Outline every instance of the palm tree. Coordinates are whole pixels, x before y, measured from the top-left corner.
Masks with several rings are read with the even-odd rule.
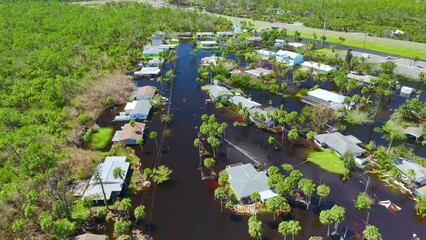
[[[409,169],[407,173],[407,175],[410,181],[410,183],[413,183],[415,181],[416,177],[416,173],[413,169]]]
[[[336,232],[338,228],[339,223],[343,221],[344,219],[345,212],[345,208],[337,205],[335,205],[330,209],[330,213],[333,221],[334,220],[335,221],[335,225],[334,230]]]
[[[132,205],[131,204],[131,199],[129,198],[124,198],[120,203],[120,209],[125,212],[126,218],[127,221],[129,218],[129,212],[130,210]]]
[[[292,240],[294,240],[294,236],[300,233],[301,229],[301,227],[299,223],[299,221],[296,221],[292,220],[288,222],[288,231],[292,236]]]
[[[329,233],[330,225],[333,221],[331,217],[330,210],[324,210],[320,212],[319,221],[320,219],[321,224],[326,225],[327,225],[327,236],[329,236]]]
[[[220,200],[221,208],[221,214],[223,211],[223,201],[226,197],[226,191],[224,187],[219,187],[215,189],[214,194],[215,199],[216,199]]]
[[[291,209],[284,197],[280,196],[275,196],[277,197],[270,198],[266,200],[266,208],[273,212],[274,220],[276,220],[276,212],[279,210],[286,213],[290,211]]]
[[[139,205],[139,206],[135,208],[134,212],[135,220],[135,224],[136,224],[138,220],[142,220],[146,217],[145,206],[143,205]]]
[[[250,196],[250,200],[254,203],[255,207],[255,216],[257,213],[257,208],[256,210],[257,205],[257,201],[258,203],[261,199],[260,194],[257,192],[253,192]]]
[[[363,235],[366,240],[380,240],[381,238],[381,234],[379,232],[378,228],[372,225],[368,225],[363,232]]]
[[[94,184],[96,185],[100,185],[101,187],[102,192],[104,201],[104,203],[107,209],[109,208],[108,205],[108,198],[107,200],[105,190],[103,184],[103,179],[101,177],[101,170],[99,166],[99,165],[94,168],[94,176],[93,174],[94,180]]]
[[[255,239],[261,239],[259,240],[263,239],[261,238],[263,233],[262,224],[262,222],[257,220],[256,216],[251,216],[248,221],[248,231],[250,236]]]
[[[215,161],[213,158],[206,158],[204,161],[204,166],[210,170],[212,172],[216,162]]]
[[[150,136],[149,134],[150,139],[154,139],[155,141],[156,148],[158,148],[157,138],[157,134],[158,135],[156,131],[154,131],[150,132]]]
[[[287,233],[288,235],[289,233],[289,226],[288,222],[284,221],[283,221],[279,224],[278,228],[278,232],[282,234],[284,239],[285,240],[286,240]]]
[[[322,199],[328,197],[328,196],[330,192],[330,187],[324,184],[320,184],[322,185],[318,185],[317,189],[317,193],[319,197],[320,195],[319,206],[317,207],[320,207]]]
[[[117,167],[113,169],[113,176],[115,179],[119,179],[123,180],[123,182],[127,189],[127,183],[126,185],[125,177],[126,171],[122,169],[120,168],[122,167]]]
[[[316,185],[311,179],[304,178],[300,180],[298,184],[298,188],[302,191],[306,198],[307,210],[308,210],[310,203],[312,194],[314,190]]]

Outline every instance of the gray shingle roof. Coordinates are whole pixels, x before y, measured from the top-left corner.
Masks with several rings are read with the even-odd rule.
[[[259,172],[250,164],[242,164],[244,165],[233,166],[226,169],[228,173],[229,177],[229,182],[233,191],[239,199],[246,198],[244,197],[249,197],[252,193],[257,192],[259,193],[271,189],[267,185],[267,177],[265,172]]]
[[[347,136],[342,135],[340,132],[335,132],[333,133],[319,134],[314,136],[315,139],[322,144],[326,144],[327,145],[341,155],[348,151],[352,152],[355,156],[362,154],[364,151],[364,149],[355,144],[362,142],[355,137],[351,135]]]

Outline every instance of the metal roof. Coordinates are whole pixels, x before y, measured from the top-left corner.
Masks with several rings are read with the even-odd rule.
[[[319,88],[308,92],[307,94],[323,100],[328,102],[339,103],[343,103],[345,98],[345,96],[329,91]]]
[[[100,175],[100,179],[102,183],[106,197],[109,201],[113,192],[121,192],[124,180],[120,178],[114,178],[113,174],[114,168],[121,168],[124,172],[124,176],[126,176],[130,165],[130,163],[126,162],[126,156],[116,156],[114,157],[106,157],[105,161],[99,164],[98,167]],[[97,181],[95,176],[93,175],[89,183],[89,187],[84,194],[83,197],[90,197],[94,200],[103,200],[102,186]]]
[[[211,85],[209,88],[209,92],[212,97],[213,98],[215,99],[222,96],[232,96],[233,94],[225,87],[217,85]]]
[[[240,96],[232,96],[229,101],[235,105],[238,105],[238,103],[241,103],[243,108],[252,109],[250,108],[260,107],[261,105],[261,104],[250,100],[244,97]]]

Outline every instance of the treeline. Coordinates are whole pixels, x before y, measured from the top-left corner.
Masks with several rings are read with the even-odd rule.
[[[64,237],[76,230],[83,222],[66,212],[72,199],[68,190],[71,181],[91,174],[91,161],[94,156],[98,162],[104,157],[77,148],[83,132],[74,130],[90,127],[103,109],[127,97],[125,89],[132,83],[122,74],[134,66],[141,54],[142,47],[153,32],[160,30],[167,32],[176,31],[220,31],[226,25],[226,21],[194,13],[182,12],[165,8],[155,9],[149,6],[135,3],[107,4],[95,7],[86,7],[74,4],[49,1],[16,1],[0,3],[0,190],[0,239],[32,238],[43,239]],[[66,174],[60,174],[66,169],[70,169]],[[64,164],[70,168],[63,168]]]
[[[234,15],[269,21],[292,22],[299,21],[310,27],[319,28],[323,27],[325,16],[327,16],[327,28],[332,30],[354,32],[366,32],[372,35],[384,37],[390,37],[420,42],[426,42],[426,20],[425,16],[426,8],[426,2],[411,0],[407,1],[393,0],[376,0],[372,1],[360,0],[347,1],[345,0],[325,0],[321,1],[309,0],[241,0],[237,1],[227,0],[214,1],[198,0],[171,0],[171,2],[178,4],[196,5],[205,7],[207,11],[219,12],[228,15],[234,16]],[[392,35],[392,31],[398,29],[403,30],[405,34]]]

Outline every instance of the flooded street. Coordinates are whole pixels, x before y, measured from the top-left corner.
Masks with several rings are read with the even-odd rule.
[[[215,113],[219,122],[227,122],[226,137],[230,142],[249,152],[256,158],[268,165],[293,164],[295,168],[301,170],[304,176],[308,177],[319,183],[325,183],[331,187],[331,195],[321,203],[321,209],[329,209],[334,203],[344,206],[346,210],[345,220],[339,225],[338,233],[342,235],[348,226],[348,239],[357,239],[354,233],[360,233],[364,229],[367,212],[359,211],[354,208],[354,201],[360,192],[364,191],[368,177],[371,178],[370,192],[376,200],[391,200],[403,209],[395,215],[382,206],[374,205],[371,212],[369,223],[378,227],[383,239],[388,240],[392,239],[399,240],[409,239],[414,233],[426,239],[426,220],[421,220],[415,216],[414,203],[405,196],[391,189],[387,188],[373,176],[365,175],[354,172],[349,182],[342,182],[341,176],[323,171],[313,164],[304,163],[307,151],[303,146],[287,146],[281,151],[274,151],[273,147],[266,142],[270,133],[251,127],[235,127],[231,124],[240,117],[226,109],[217,109],[212,105],[205,105],[206,94],[195,80],[197,73],[191,54],[191,42],[181,42],[177,50],[176,75],[170,100],[173,123],[163,128],[158,113],[147,126],[159,133],[159,137],[163,136],[161,148],[157,150],[153,140],[147,140],[142,153],[139,147],[135,147],[144,167],[153,167],[163,164],[169,166],[173,171],[170,181],[143,191],[131,199],[135,205],[142,204],[146,206],[147,216],[144,227],[148,235],[160,240],[173,239],[201,239],[205,240],[230,239],[249,239],[247,224],[247,217],[240,217],[226,211],[220,213],[220,203],[214,199],[213,193],[217,183],[211,180],[201,180],[198,152],[193,143],[201,123],[200,115]],[[285,220],[294,219],[300,221],[302,231],[295,239],[307,239],[311,236],[326,236],[327,228],[319,223],[318,199],[315,194],[309,212],[304,205],[297,205]],[[388,117],[377,117],[374,126],[350,126],[344,133],[354,135],[365,143],[373,139],[379,144],[386,144],[379,133],[372,132],[374,127],[382,124]],[[269,97],[268,93],[252,91],[253,100],[265,104],[271,99],[274,106],[284,105],[286,111],[300,111],[304,105],[299,99],[291,98]],[[251,163],[249,159],[226,143],[219,148],[219,158],[216,163],[215,172],[222,170],[226,165],[240,162]],[[277,226],[281,218],[274,222],[272,214],[264,214],[259,216],[263,223],[264,234],[263,239],[282,239],[282,235],[278,233]],[[415,152],[422,156],[426,155],[425,148],[416,144]],[[195,57],[198,61],[202,57],[211,55],[208,51],[198,51]],[[159,85],[153,81],[138,80],[137,85]],[[171,92],[165,88],[164,95],[167,96]],[[396,99],[398,105],[405,100]]]

